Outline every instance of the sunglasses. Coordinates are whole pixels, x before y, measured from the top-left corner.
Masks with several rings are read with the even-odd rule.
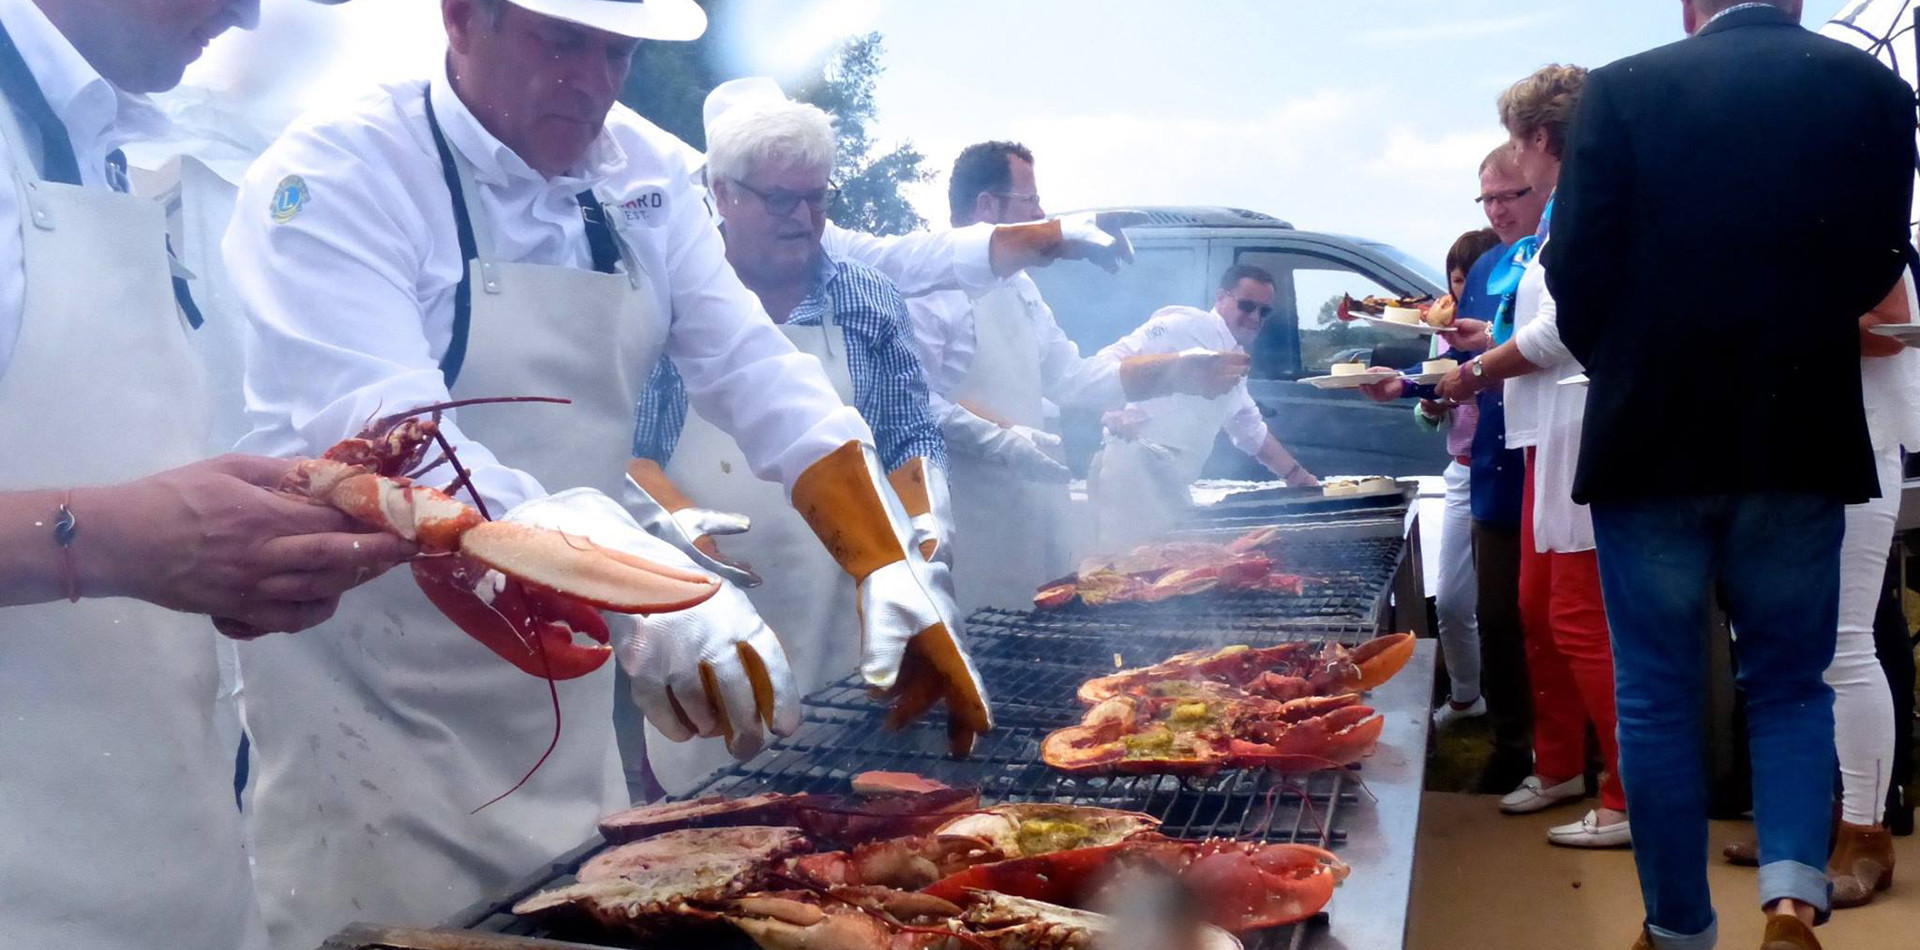
[[[782,190],[762,191],[738,179],[732,179],[734,184],[757,197],[771,214],[777,217],[790,215],[800,203],[804,203],[815,213],[822,212],[836,201],[840,193],[836,187],[831,186],[804,192],[798,192]]]
[[[1241,298],[1236,298],[1235,302],[1240,313],[1244,315],[1251,315],[1257,311],[1260,318],[1264,320],[1270,317],[1274,312],[1272,305],[1262,304],[1252,300]]]
[[[1476,204],[1486,205],[1498,203],[1510,203],[1525,197],[1534,189],[1530,186],[1507,192],[1498,192],[1479,196],[1474,199]]]

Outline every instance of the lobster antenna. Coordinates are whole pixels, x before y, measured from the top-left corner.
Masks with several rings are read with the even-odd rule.
[[[444,458],[454,469],[456,476],[454,483],[448,487],[452,489],[463,484],[484,519],[489,521],[493,520],[482,497],[474,486],[470,474],[459,462],[454,448],[436,425],[432,433],[435,440],[441,446]]]

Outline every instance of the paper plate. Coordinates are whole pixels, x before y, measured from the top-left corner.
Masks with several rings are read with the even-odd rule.
[[[1356,389],[1364,385],[1396,378],[1399,374],[1390,368],[1372,367],[1369,372],[1362,374],[1339,376],[1328,375],[1303,379],[1299,381],[1324,390],[1335,390]]]

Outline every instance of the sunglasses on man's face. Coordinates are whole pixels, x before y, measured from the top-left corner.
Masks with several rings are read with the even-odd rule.
[[[1256,301],[1243,298],[1236,298],[1236,304],[1240,313],[1247,316],[1257,312],[1262,321],[1268,318],[1274,313],[1274,308],[1270,305],[1260,303]]]

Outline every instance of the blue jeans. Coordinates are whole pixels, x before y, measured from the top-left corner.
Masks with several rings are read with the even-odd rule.
[[[1650,929],[1662,949],[1705,950],[1715,939],[1715,919],[1707,883],[1707,787],[1702,750],[1709,599],[1716,586],[1726,598],[1747,710],[1756,824],[1761,851],[1760,894],[1763,905],[1787,897],[1827,910],[1830,886],[1825,872],[1836,762],[1831,691],[1822,678],[1835,650],[1839,593],[1839,557],[1844,524],[1842,503],[1827,497],[1794,492],[1595,502],[1591,508],[1614,653],[1621,769],[1633,822],[1634,852]]]

